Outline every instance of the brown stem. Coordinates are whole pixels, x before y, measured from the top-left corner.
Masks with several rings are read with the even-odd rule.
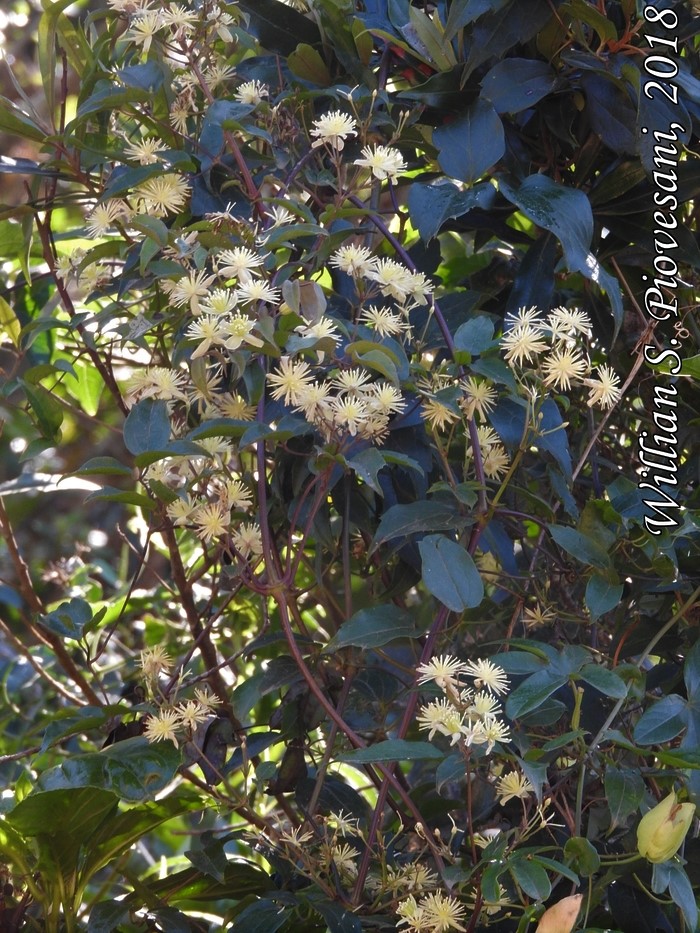
[[[14,567],[20,592],[30,612],[39,615],[44,612],[44,607],[34,589],[27,564],[21,556],[4,503],[0,497],[0,533],[4,539]],[[30,618],[25,617],[24,622],[31,635],[40,642],[50,647],[67,676],[72,680],[81,691],[89,704],[101,706],[101,701],[81,672],[57,635],[47,629],[39,628]],[[83,706],[83,702],[61,688],[60,692],[73,702]],[[59,689],[56,682],[40,670],[45,679],[51,679],[54,686]],[[22,654],[35,666],[30,653]]]
[[[229,699],[229,688],[221,673],[219,657],[214,646],[209,637],[209,633],[203,626],[193,598],[192,589],[187,577],[175,536],[172,524],[166,520],[161,531],[169,552],[173,581],[178,591],[191,633],[197,645],[205,665],[209,672],[208,682],[213,692],[221,701],[225,708],[228,717],[237,731],[242,731],[242,725],[233,712]]]

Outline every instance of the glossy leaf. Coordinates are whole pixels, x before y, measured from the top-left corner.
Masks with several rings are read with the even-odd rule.
[[[630,768],[620,768],[610,765],[606,768],[605,777],[605,794],[608,807],[610,811],[613,826],[623,826],[627,817],[637,810],[644,797],[645,789],[644,781],[637,770]]]
[[[338,756],[340,761],[357,765],[393,761],[408,761],[428,759],[443,759],[443,753],[429,742],[388,739],[363,748],[359,748],[342,754]]]
[[[675,694],[670,694],[657,702],[649,708],[645,710],[635,726],[633,734],[635,742],[641,745],[652,745],[664,743],[677,737],[686,725],[687,719],[686,701],[681,697]]]
[[[332,653],[342,648],[353,645],[366,649],[380,647],[397,639],[415,638],[425,633],[425,625],[418,622],[406,611],[396,606],[390,604],[357,611],[350,619],[343,623],[338,631],[324,648],[324,653]]]
[[[143,399],[134,406],[129,413],[124,424],[124,442],[129,452],[135,455],[164,449],[169,442],[171,429],[167,402],[161,400]]]
[[[478,99],[468,110],[453,122],[436,130],[433,135],[433,141],[438,149],[438,161],[446,175],[468,183],[473,183],[501,159],[505,152],[505,138],[502,122],[490,102]]]
[[[517,58],[509,58],[495,64],[481,81],[481,96],[489,100],[497,113],[516,113],[531,107],[552,91],[556,83],[556,76],[548,64],[537,60]]]
[[[417,501],[417,502],[392,506],[382,515],[372,546],[373,550],[386,541],[415,534],[459,527],[464,522],[453,508],[445,504],[428,501]]]
[[[593,218],[590,203],[586,195],[581,191],[564,187],[545,175],[531,175],[516,189],[502,178],[498,189],[531,220],[539,226],[555,234],[561,243],[565,259],[570,270],[579,272],[599,286],[605,292],[610,303],[617,333],[622,321],[622,304],[619,284],[615,278],[604,270],[590,250],[593,232]]]
[[[448,608],[455,613],[478,606],[482,601],[484,594],[483,582],[472,558],[463,546],[453,540],[442,535],[429,535],[419,542],[419,549],[422,561],[422,578],[427,589]]]

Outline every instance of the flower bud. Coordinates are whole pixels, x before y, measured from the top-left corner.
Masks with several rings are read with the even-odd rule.
[[[678,804],[675,792],[673,792],[643,816],[637,828],[637,840],[639,853],[652,863],[661,863],[671,858],[679,849],[687,833],[695,813],[695,804],[689,803]]]

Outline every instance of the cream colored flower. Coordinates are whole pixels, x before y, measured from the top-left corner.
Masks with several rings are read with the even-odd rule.
[[[543,333],[539,328],[526,324],[518,324],[501,337],[501,345],[506,350],[505,359],[509,362],[520,364],[525,360],[531,361],[539,354],[549,349],[543,337]]]
[[[519,799],[523,800],[534,793],[534,788],[524,774],[518,771],[511,771],[499,778],[496,788],[497,794],[499,798],[499,802],[502,806],[512,799]]]
[[[187,179],[180,175],[170,173],[157,176],[148,180],[136,188],[134,193],[138,204],[140,212],[160,217],[180,211],[185,205],[189,191]]]
[[[168,673],[172,665],[172,659],[165,649],[161,646],[155,646],[141,650],[139,665],[141,669],[143,676],[148,679],[155,679],[162,673]]]
[[[237,277],[241,282],[248,281],[252,278],[251,270],[256,269],[264,264],[265,257],[245,247],[239,246],[219,253],[216,259],[219,274],[226,277]]]
[[[266,85],[257,80],[252,80],[242,83],[234,93],[234,98],[241,103],[252,105],[257,105],[261,103],[263,99],[269,97],[269,91]]]
[[[278,400],[284,399],[285,404],[298,405],[300,400],[300,393],[314,382],[311,374],[309,364],[302,361],[293,361],[288,357],[281,357],[278,371],[267,376],[268,383],[276,388],[271,394],[273,399]]]
[[[489,660],[478,659],[477,661],[469,661],[465,663],[465,673],[473,677],[475,686],[478,689],[484,687],[491,692],[499,695],[507,692],[508,688],[508,679],[504,670],[500,667],[494,664]]]
[[[198,536],[205,544],[214,539],[227,533],[230,525],[230,516],[220,503],[207,503],[197,508],[193,516],[193,521],[196,526],[196,532]]]
[[[402,155],[397,148],[380,145],[366,146],[362,149],[362,158],[355,160],[354,164],[371,170],[373,176],[379,180],[392,179],[401,173],[406,171],[406,164]]]
[[[541,367],[545,375],[544,384],[567,391],[570,389],[572,382],[580,381],[588,370],[589,366],[588,360],[581,356],[578,350],[564,347],[555,350],[542,362]]]
[[[341,247],[330,257],[329,266],[339,269],[349,275],[356,277],[367,276],[375,268],[377,260],[368,248],[350,244]]]
[[[595,378],[585,379],[582,383],[591,390],[587,403],[589,407],[596,405],[603,409],[611,409],[621,399],[621,391],[619,387],[620,379],[610,366],[603,364],[595,370]]]
[[[251,557],[257,557],[261,555],[263,551],[262,538],[260,527],[257,523],[244,523],[232,534],[232,542],[235,548],[245,560]]]
[[[175,746],[178,747],[178,733],[182,726],[180,714],[178,710],[160,710],[157,715],[149,717],[144,730],[144,734],[150,744],[161,741],[172,741]]]
[[[419,677],[417,682],[420,684],[432,681],[443,689],[452,688],[456,691],[460,686],[459,678],[468,672],[468,667],[466,663],[451,655],[447,654],[434,657],[418,666],[417,671]]]
[[[359,318],[360,322],[366,324],[374,329],[378,333],[380,337],[395,336],[406,334],[410,331],[410,325],[399,315],[386,308],[378,308],[370,304],[368,308],[363,310]]]
[[[492,410],[497,400],[497,392],[488,380],[478,380],[470,376],[462,386],[464,396],[459,403],[467,418],[473,418],[476,413],[484,420],[488,412]]]
[[[344,148],[344,142],[347,137],[356,135],[356,123],[351,117],[339,111],[331,111],[314,121],[310,134],[316,140],[311,144],[313,148],[326,144],[340,151]]]
[[[214,275],[207,275],[205,270],[200,270],[183,277],[175,282],[168,282],[163,288],[169,292],[170,302],[173,306],[179,307],[184,305],[188,305],[193,314],[199,314],[201,309],[199,302],[208,295],[209,289],[215,279]],[[215,318],[210,319],[216,323]]]
[[[135,142],[131,142],[124,150],[124,155],[131,159],[137,161],[142,165],[154,164],[159,161],[157,155],[160,152],[166,151],[166,147],[162,141],[154,136],[149,138],[144,138]]]
[[[424,918],[427,922],[432,933],[448,933],[452,930],[460,931],[460,933],[466,933],[466,927],[461,923],[465,919],[466,907],[451,896],[446,896],[439,892],[435,892],[427,895],[421,899],[421,907],[424,913]]]
[[[90,213],[86,221],[86,228],[88,235],[92,238],[103,236],[113,228],[116,221],[128,219],[130,213],[125,203],[118,199],[110,199],[104,202],[96,204]]]

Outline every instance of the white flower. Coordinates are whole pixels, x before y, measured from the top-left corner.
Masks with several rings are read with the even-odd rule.
[[[310,135],[316,138],[311,148],[315,148],[325,143],[341,151],[344,147],[344,141],[347,137],[356,135],[356,123],[351,117],[339,111],[331,111],[314,121]]]
[[[362,149],[362,158],[355,160],[354,164],[371,169],[373,176],[380,180],[395,177],[406,170],[406,164],[400,151],[396,148],[380,145],[373,147],[367,146]]]
[[[234,98],[238,101],[245,104],[256,105],[262,102],[263,98],[269,97],[269,92],[267,86],[256,80],[251,80],[240,85],[238,89],[234,92]]]

